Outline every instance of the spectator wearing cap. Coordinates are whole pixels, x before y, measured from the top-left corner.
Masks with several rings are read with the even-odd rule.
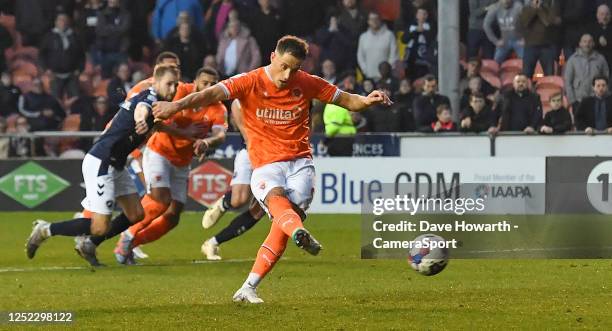
[[[66,95],[71,98],[79,95],[79,76],[85,65],[85,53],[79,39],[71,28],[68,15],[64,13],[57,14],[54,28],[44,39],[40,49],[40,60],[42,65],[51,77],[51,94],[60,100]]]
[[[485,96],[481,93],[474,93],[469,96],[469,103],[462,111],[460,115],[460,131],[465,132],[481,133],[482,132],[495,133],[497,124],[495,120],[495,116],[489,104],[487,104]]]
[[[604,57],[598,52],[594,50],[594,42],[593,38],[589,33],[584,33],[580,40],[579,48],[566,63],[564,71],[565,91],[569,102],[577,109],[577,103],[583,100],[583,98],[593,95],[592,83],[595,77],[602,76],[609,77],[609,67]]]
[[[524,41],[518,28],[518,18],[522,10],[523,6],[522,2],[518,0],[499,0],[497,4],[488,10],[483,23],[483,28],[488,38],[496,47],[494,58],[500,64],[506,60],[513,50],[521,59],[523,57],[524,47]],[[495,33],[494,26],[498,26],[500,31],[499,38]]]
[[[612,134],[612,98],[609,94],[608,85],[608,78],[604,76],[600,76],[593,79],[592,86],[593,91],[593,96],[584,98],[577,109],[574,114],[576,129],[589,134],[593,134],[596,132],[606,132]]]
[[[365,77],[376,79],[380,78],[378,67],[380,63],[386,61],[390,63],[395,63],[398,58],[396,40],[394,35],[381,20],[377,13],[371,12],[368,17],[368,22],[369,28],[366,32],[362,33],[359,39],[357,56],[359,65]]]
[[[416,130],[420,132],[431,132],[431,124],[437,121],[437,108],[442,104],[450,105],[450,101],[449,98],[437,93],[438,83],[434,75],[426,75],[424,78],[423,90],[422,94],[416,97],[414,101],[413,108],[415,120]]]
[[[480,50],[483,59],[492,59],[494,54],[495,47],[487,37],[483,29],[484,19],[487,13],[494,8],[495,8],[497,0],[469,0],[469,10],[467,44],[468,57],[475,57],[479,55]]]
[[[500,131],[521,131],[529,134],[536,133],[540,128],[542,120],[542,107],[539,95],[532,93],[529,89],[529,80],[525,74],[518,74],[513,81],[513,88],[502,95],[499,107],[501,111]]]
[[[563,93],[560,91],[549,96],[549,102],[551,109],[545,114],[542,127],[540,129],[540,133],[545,134],[557,134],[564,133],[571,130],[572,124],[571,116],[568,110],[563,107]]]
[[[95,54],[94,59],[96,63],[102,66],[102,73],[104,78],[110,78],[112,74],[112,69],[119,63],[127,60],[127,53],[130,43],[129,35],[131,26],[130,15],[126,10],[121,7],[121,0],[108,0],[107,7],[99,13],[96,29]]]

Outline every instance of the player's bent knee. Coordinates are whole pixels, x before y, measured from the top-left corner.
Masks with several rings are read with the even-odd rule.
[[[130,209],[132,210],[128,210],[124,211],[130,223],[134,224],[139,222],[144,219],[145,215],[145,213],[143,207],[139,204],[133,208]]]
[[[168,189],[161,189],[153,188],[150,194],[153,199],[162,204],[169,207],[172,202],[172,197]]]
[[[109,231],[110,227],[108,223],[109,222],[92,222],[90,227],[90,231],[91,235],[96,236],[103,236]]]

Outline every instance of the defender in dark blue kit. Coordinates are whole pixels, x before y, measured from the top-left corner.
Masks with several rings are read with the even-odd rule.
[[[82,202],[83,207],[92,212],[92,219],[80,218],[51,224],[42,220],[35,221],[33,230],[26,244],[26,253],[29,258],[33,258],[39,246],[48,238],[55,235],[72,236],[93,235],[104,236],[108,233],[112,212],[116,202],[121,208],[123,212],[113,220],[113,224],[135,223],[141,220],[145,214],[135,187],[125,167],[128,155],[146,141],[154,126],[154,118],[152,114],[152,104],[157,101],[171,101],[175,95],[180,75],[177,67],[172,65],[158,65],[155,69],[153,86],[124,102],[106,130],[86,155],[83,161],[82,168],[87,197]]]

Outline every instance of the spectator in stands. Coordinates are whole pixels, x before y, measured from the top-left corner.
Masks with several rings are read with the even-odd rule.
[[[187,12],[191,21],[196,28],[200,30],[204,29],[203,12],[203,8],[198,0],[157,0],[153,13],[152,28],[152,34],[156,42],[160,43],[167,37],[169,32],[177,25],[176,22],[177,18],[181,12]]]
[[[576,127],[578,131],[583,131],[588,134],[593,134],[597,131],[602,132],[606,132],[612,134],[612,98],[609,94],[608,85],[608,80],[607,76],[599,76],[593,79],[592,86],[594,92],[592,96],[584,98],[575,112],[574,115]]]
[[[327,9],[326,5],[332,5],[326,0],[310,0],[306,1],[302,0],[283,0],[280,12],[284,19],[284,25],[283,29],[285,34],[294,35],[300,37],[309,37],[313,36],[317,29],[324,24]]]
[[[0,25],[0,72],[4,72],[7,68],[6,63],[5,50],[13,46],[13,39],[11,35],[7,29],[4,26]]]
[[[440,104],[436,109],[436,121],[431,123],[431,130],[436,133],[451,132],[457,131],[456,125],[452,120],[452,116],[449,104]]]
[[[523,71],[530,79],[533,75],[538,61],[540,62],[545,76],[554,75],[554,70],[555,58],[557,51],[555,44],[555,39],[558,34],[558,28],[561,22],[558,3],[551,0],[529,0],[527,5],[523,8],[519,17],[519,24],[525,40],[525,45],[523,59]]]
[[[360,35],[357,56],[359,65],[365,77],[376,79],[380,78],[378,67],[380,63],[386,61],[393,64],[397,61],[398,57],[396,41],[394,35],[381,20],[377,13],[371,12],[368,17],[368,21],[369,29]]]
[[[565,60],[569,59],[575,51],[587,22],[588,12],[588,4],[586,1],[578,0],[559,0],[560,8],[560,12],[562,23],[562,46]]]
[[[475,76],[470,78],[468,83],[468,87],[464,90],[463,89],[462,95],[460,101],[460,108],[463,109],[469,106],[470,100],[471,95],[475,94],[479,94],[486,95],[484,91],[483,86],[484,81],[480,76]],[[491,106],[491,100],[487,98],[486,103]]]
[[[206,39],[204,34],[198,27],[193,24],[190,16],[188,12],[184,11],[179,14],[177,18],[177,22],[176,27],[171,30],[167,35],[166,40],[175,39],[180,38],[180,26],[185,23],[189,25],[190,27],[189,37],[192,42],[198,44],[198,47],[204,50],[207,54],[216,52],[216,49],[211,49],[209,44],[207,44]],[[199,66],[196,68],[199,69]]]
[[[344,27],[339,25],[337,17],[333,15],[328,20],[329,24],[319,29],[316,34],[314,42],[321,46],[321,58],[331,59],[338,67],[338,71],[342,72],[349,68],[347,65],[354,61],[355,53],[351,53],[347,50],[350,50],[352,46],[352,42],[350,38],[349,33]]]
[[[347,109],[331,104],[327,104],[324,109],[323,116],[323,120],[325,127],[325,136],[326,136],[324,144],[328,147],[328,154],[331,156],[352,156],[354,139],[354,136],[357,132],[350,113]],[[341,134],[344,137],[336,137]]]
[[[282,18],[276,8],[272,7],[270,0],[258,0],[259,8],[250,15],[247,22],[250,27],[257,27],[252,30],[252,34],[256,41],[260,49],[262,56],[267,58],[274,51],[278,39],[280,38],[282,30]]]
[[[429,14],[425,8],[418,8],[416,12],[415,21],[405,29],[401,41],[407,44],[407,76],[414,80],[432,72],[434,52],[434,47],[436,39],[436,28],[428,22]]]
[[[358,41],[361,34],[363,32],[367,29],[367,14],[362,11],[357,5],[357,0],[342,0],[342,7],[338,19],[338,23],[339,29],[343,29],[347,31],[347,36],[351,43],[350,47],[346,49],[346,54],[354,54],[349,59],[346,65],[346,68],[355,68],[357,64],[355,54],[357,54],[358,46]]]
[[[29,138],[25,137],[14,137],[10,139],[10,144],[9,157],[28,157],[32,156],[31,151],[32,144]],[[25,134],[30,132],[30,126],[26,117],[20,115],[16,120],[16,124],[14,133],[21,134]]]
[[[407,78],[405,78],[400,81],[399,85],[399,89],[393,96],[393,103],[392,108],[396,108],[400,113],[400,127],[399,131],[404,132],[411,132],[415,131],[415,122],[413,109],[413,105],[415,97],[410,80]]]
[[[215,55],[210,54],[206,56],[205,57],[203,61],[203,66],[206,67],[215,68],[213,69],[219,70],[219,67]]]
[[[128,93],[132,86],[131,81],[131,72],[129,67],[127,63],[123,62],[118,65],[114,70],[114,76],[109,83],[107,87],[107,92],[108,102],[110,109],[117,110],[119,106],[125,99]],[[183,63],[181,59],[181,64]]]
[[[10,139],[6,137],[0,137],[0,159],[4,159],[8,158],[9,154],[10,144]],[[5,118],[4,117],[0,117],[0,135],[5,134],[7,131],[7,122]]]
[[[130,44],[129,31],[131,25],[129,12],[121,7],[121,0],[108,0],[107,7],[99,13],[96,31],[95,60],[96,64],[101,65],[104,78],[109,78],[112,74],[112,69],[119,63],[127,60],[127,52]]]
[[[131,26],[129,36],[130,39],[129,56],[133,61],[142,61],[144,55],[148,55],[143,52],[145,46],[149,47],[149,49],[152,49],[154,42],[151,33],[149,21],[155,6],[155,1],[151,0],[141,1],[143,0],[126,0],[126,10],[131,14]]]
[[[488,38],[496,47],[494,58],[500,64],[506,60],[513,50],[519,58],[523,58],[524,46],[524,41],[518,29],[518,19],[523,7],[521,1],[515,0],[499,0],[497,4],[488,10],[483,23],[483,28]],[[495,23],[499,27],[500,33],[500,37],[496,36],[494,29]]]
[[[32,91],[21,96],[18,103],[20,114],[27,118],[31,131],[49,131],[58,130],[61,123],[65,117],[65,113],[58,101],[51,95],[45,92],[40,78],[35,78],[33,81]]]
[[[362,82],[362,94],[365,96],[369,95],[375,88],[375,82],[371,79],[364,79]]]
[[[336,74],[337,72],[335,63],[330,59],[326,59],[322,62],[321,66],[321,70],[322,78],[324,79],[331,84],[335,85],[338,79]]]
[[[417,96],[414,101],[413,108],[416,126],[416,130],[420,132],[431,132],[431,124],[437,121],[437,108],[442,104],[450,105],[450,101],[447,97],[437,93],[437,86],[438,88],[437,79],[432,75],[426,75],[424,78],[423,91],[422,95]]]
[[[44,0],[20,0],[15,2],[15,15],[16,29],[21,33],[21,41],[23,46],[29,46],[38,47],[44,36],[52,27],[56,9],[54,6],[54,1]]]
[[[384,61],[379,64],[379,71],[380,77],[376,84],[382,84],[389,87],[392,92],[397,91],[399,82],[397,78],[393,76],[392,67],[389,62]]]
[[[186,81],[193,81],[193,76],[201,66],[203,58],[205,54],[205,50],[202,43],[192,38],[191,33],[192,29],[189,23],[183,22],[177,27],[179,28],[177,36],[170,35],[164,42],[163,50],[172,52],[178,55],[181,65],[181,80]]]
[[[13,83],[11,75],[7,72],[3,72],[1,75],[0,84],[0,117],[7,117],[13,114],[18,113],[18,101],[21,94],[21,90],[16,86]]]
[[[85,50],[89,51],[92,45],[95,40],[96,34],[96,30],[98,23],[98,17],[100,13],[103,9],[104,5],[102,0],[88,0],[84,7],[80,12],[78,16],[78,20],[76,23],[76,28],[78,31],[78,35],[81,39],[81,42]]]
[[[109,107],[108,99],[104,96],[100,96],[95,99],[93,106],[93,112],[89,114],[85,114],[81,116],[80,131],[103,131],[108,122],[112,119],[113,113]]]
[[[230,22],[223,36],[219,42],[216,59],[222,72],[225,76],[230,76],[252,70],[258,67],[261,62],[261,55],[257,44],[254,38],[246,30],[242,29],[242,24],[239,22]]]
[[[61,13],[56,16],[55,26],[51,32],[44,38],[40,50],[40,59],[42,67],[46,69],[51,79],[51,94],[55,97],[61,100],[66,93],[70,99],[79,95],[79,74],[83,71],[85,64],[85,53],[79,39],[71,28],[68,15],[64,13]]]
[[[563,107],[563,93],[560,91],[551,95],[549,99],[549,102],[551,109],[545,114],[542,127],[540,129],[540,133],[545,134],[555,134],[564,133],[571,130],[572,126],[572,121],[571,116],[568,110]]]
[[[580,40],[579,48],[566,63],[564,72],[565,90],[568,100],[576,109],[578,103],[584,98],[593,95],[592,83],[594,78],[600,76],[609,77],[609,67],[604,57],[598,52],[593,50],[594,46],[594,42],[593,38],[589,33],[584,33]]]
[[[485,16],[488,12],[496,7],[497,0],[469,0],[469,17],[468,22],[469,26],[467,38],[467,47],[468,57],[470,58],[479,56],[479,51],[482,59],[492,59],[494,54],[495,47],[487,37],[483,28]]]
[[[597,22],[595,22],[588,27],[588,31],[593,37],[595,45],[595,50],[599,52],[606,60],[609,67],[612,60],[612,27],[610,24],[611,19],[610,8],[606,4],[602,4],[597,9]]]
[[[481,93],[474,93],[470,95],[468,105],[462,111],[460,115],[460,131],[465,132],[472,132],[476,133],[487,132],[490,134],[495,134],[497,124],[495,120],[495,116],[490,106],[486,101],[485,96]]]
[[[401,131],[402,117],[401,109],[392,106],[382,105],[377,105],[371,107],[361,113],[367,118],[368,130],[370,132],[397,132]],[[388,95],[392,95],[390,88],[390,86],[383,84],[378,84],[377,87]]]
[[[499,107],[501,110],[501,116],[500,131],[521,131],[530,134],[535,133],[539,130],[542,120],[542,107],[539,95],[532,93],[529,89],[529,78],[524,74],[518,74],[513,81],[513,89],[503,94]]]
[[[476,77],[481,78],[482,61],[477,58],[471,58],[467,63],[467,67],[465,75],[459,82],[459,91],[465,92],[469,87],[469,83],[472,78]],[[483,79],[481,81],[482,92],[488,97],[495,94],[498,91],[489,83]]]

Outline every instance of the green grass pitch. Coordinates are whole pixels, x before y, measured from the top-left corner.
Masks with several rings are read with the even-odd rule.
[[[306,225],[325,247],[320,257],[310,257],[294,246],[287,248],[285,256],[259,288],[259,294],[267,302],[257,306],[233,303],[230,298],[249,272],[254,257],[269,228],[269,221],[263,220],[244,236],[222,246],[221,252],[225,261],[209,263],[193,263],[203,259],[199,250],[202,242],[230,220],[232,215],[227,215],[216,228],[205,232],[199,227],[200,214],[186,213],[177,228],[160,240],[143,248],[152,257],[133,267],[116,266],[112,253],[115,240],[101,245],[98,257],[110,267],[91,269],[74,253],[72,238],[56,237],[45,243],[31,262],[25,257],[24,244],[31,229],[31,220],[38,218],[54,221],[70,218],[69,213],[0,213],[0,311],[73,311],[76,319],[68,327],[76,329],[183,329],[413,329],[593,329],[612,330],[612,260],[451,260],[447,269],[437,276],[425,277],[411,271],[405,260],[360,260],[360,217],[356,215],[312,215]],[[30,328],[39,330],[42,325],[0,325],[0,329]],[[45,329],[65,329],[67,325],[45,324]]]

